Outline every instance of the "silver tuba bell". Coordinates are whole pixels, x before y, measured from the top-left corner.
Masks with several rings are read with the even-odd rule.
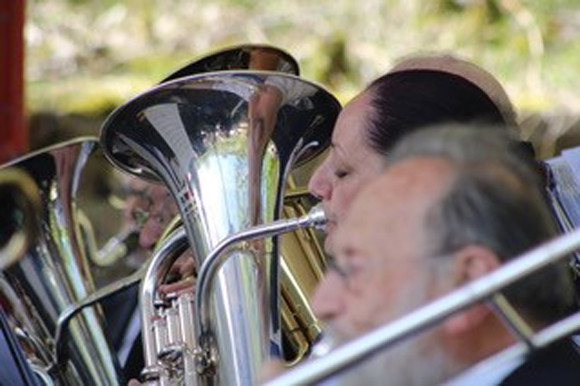
[[[320,339],[321,326],[310,305],[310,296],[323,274],[325,263],[325,258],[319,238],[312,228],[304,228],[281,235],[279,242],[280,260],[280,283],[281,289],[280,300],[283,355],[286,366],[293,366],[311,354],[315,343]],[[182,77],[204,73],[230,70],[273,71],[299,76],[300,71],[298,62],[288,53],[277,47],[261,44],[244,44],[218,50],[195,60],[176,70],[161,81],[162,83]],[[321,154],[302,166],[293,170],[286,178],[286,188],[284,192],[283,218],[293,219],[305,216],[312,207],[315,201],[303,184],[309,179],[312,167],[325,154]],[[159,246],[172,231],[183,224],[179,216],[166,229],[165,235],[160,238]]]
[[[18,338],[32,368],[45,384],[53,383],[70,385],[107,384],[118,384],[121,375],[116,359],[107,341],[98,309],[86,308],[70,321],[60,343],[56,341],[55,336],[59,328],[61,312],[95,290],[77,231],[76,210],[76,194],[81,172],[87,158],[98,143],[94,138],[80,138],[26,155],[0,167],[0,171],[19,171],[31,178],[37,184],[42,205],[38,214],[39,230],[24,254],[9,266],[5,265],[0,273],[0,296],[7,306],[5,310],[9,324]],[[62,347],[61,353],[57,351],[57,347]]]
[[[215,247],[230,235],[277,220],[281,215],[286,177],[293,166],[311,159],[327,146],[340,106],[334,97],[318,86],[292,75],[262,71],[220,71],[175,79],[161,84],[126,103],[111,114],[102,128],[101,142],[108,158],[121,169],[142,177],[163,181],[169,188],[178,205],[189,244],[200,268]],[[261,363],[271,357],[280,355],[280,326],[278,288],[278,241],[275,236],[246,243],[232,250],[211,288],[211,322],[203,344],[199,342],[194,350],[209,347],[211,361],[197,374],[201,383],[235,384],[256,384]],[[157,294],[151,300],[157,308],[172,301]],[[150,335],[153,321],[143,319],[144,337]],[[177,321],[174,328],[194,329]],[[154,281],[161,284],[164,273],[159,272]]]

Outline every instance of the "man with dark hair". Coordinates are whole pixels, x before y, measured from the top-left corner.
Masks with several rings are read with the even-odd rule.
[[[542,194],[541,182],[532,162],[502,130],[480,130],[463,127],[447,127],[420,131],[407,136],[393,149],[385,172],[357,196],[343,224],[338,226],[332,249],[335,260],[315,294],[314,307],[320,317],[328,321],[330,334],[339,341],[349,340],[395,319],[449,291],[491,272],[505,262],[556,235],[554,224]],[[439,384],[463,372],[481,360],[511,345],[516,339],[496,314],[490,302],[482,302],[450,317],[436,327],[377,356],[339,379],[356,384],[422,385]],[[533,355],[525,361],[510,361],[483,376],[471,377],[469,373],[455,379],[453,385],[580,385],[580,357],[572,343],[565,339]],[[575,310],[574,288],[568,266],[564,263],[549,267],[502,291],[532,331],[542,328]]]

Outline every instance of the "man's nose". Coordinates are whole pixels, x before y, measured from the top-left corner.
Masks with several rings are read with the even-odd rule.
[[[321,319],[327,321],[332,320],[342,313],[344,306],[344,285],[343,280],[337,272],[330,271],[325,274],[323,279],[316,289],[312,301],[313,310],[316,316]]]
[[[329,178],[327,161],[325,160],[316,170],[309,181],[308,188],[311,194],[320,199],[325,200],[330,200],[332,192],[332,187],[330,178]]]

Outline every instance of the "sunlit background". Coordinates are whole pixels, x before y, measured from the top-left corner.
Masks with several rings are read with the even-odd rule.
[[[522,128],[522,137],[533,142],[539,159],[556,155],[562,149],[580,145],[580,0],[570,0],[284,0],[28,0],[25,31],[26,47],[26,101],[31,149],[36,149],[82,135],[98,136],[101,123],[114,108],[157,83],[170,73],[189,62],[226,47],[248,43],[268,44],[284,49],[299,61],[303,77],[323,85],[344,104],[369,82],[390,69],[397,59],[420,52],[444,51],[459,55],[480,65],[496,76],[505,87],[517,107]],[[117,232],[119,212],[111,212],[108,200],[114,189],[107,176],[113,168],[101,157],[92,157],[84,176],[80,205],[93,222],[98,244]],[[88,198],[83,202],[83,190]]]
[[[389,69],[397,58],[422,51],[448,51],[472,60],[497,76],[515,102],[524,125],[524,134],[535,143],[540,156],[548,156],[564,145],[554,142],[564,135],[573,137],[580,104],[580,4],[577,0],[324,0],[285,0],[29,0],[26,29],[27,107],[32,120],[30,136],[43,143],[50,130],[42,120],[61,119],[48,124],[65,132],[98,130],[98,123],[113,108],[134,95],[143,91],[183,64],[221,48],[249,42],[270,44],[285,49],[300,62],[303,77],[324,85],[344,103],[368,82]],[[566,146],[575,145],[574,138],[565,138]]]
[[[344,104],[374,79],[388,71],[400,58],[421,53],[450,53],[473,62],[490,71],[504,85],[518,112],[522,139],[532,142],[538,159],[550,158],[564,149],[580,145],[580,0],[26,0],[25,38],[25,112],[28,131],[22,129],[20,82],[16,93],[3,83],[9,104],[0,104],[0,118],[16,116],[11,134],[18,133],[20,149],[0,137],[0,163],[17,156],[81,136],[98,137],[102,123],[116,107],[148,89],[185,64],[225,48],[250,43],[268,44],[285,50],[300,63],[302,77],[325,87]],[[63,241],[69,236],[79,242],[78,262],[87,263],[98,289],[144,267],[153,246],[138,245],[147,220],[154,220],[167,231],[177,211],[167,210],[167,220],[158,217],[172,202],[164,190],[153,198],[152,184],[116,171],[97,145],[94,152],[73,167],[81,181],[63,195],[58,188],[72,181],[63,161],[57,164],[48,198],[63,201],[75,210],[54,208],[54,218],[70,214],[75,221],[65,227],[43,218],[43,234],[56,235]],[[306,207],[316,203],[314,198],[301,195],[318,158],[291,171],[288,184]],[[204,201],[229,193],[202,166],[194,173],[203,174]],[[301,236],[317,264],[312,289],[326,261],[317,247],[317,236]],[[4,43],[13,39],[0,35],[1,56],[20,72],[20,51]],[[0,26],[16,25],[20,39],[21,11],[9,13],[0,6]],[[273,163],[262,171],[271,186],[278,188],[278,165]],[[253,189],[239,194],[256,208],[253,218],[261,214]],[[202,215],[212,217],[221,210],[233,213],[239,208],[215,206]],[[240,153],[251,151],[236,137],[224,146],[239,146]],[[286,209],[284,216],[293,217],[305,207]],[[24,4],[24,0],[0,0],[2,5]],[[5,71],[4,80],[22,79]],[[273,198],[263,205],[274,208]],[[225,180],[235,173],[222,172]],[[258,183],[250,187],[266,190]],[[164,239],[156,235],[152,242]]]

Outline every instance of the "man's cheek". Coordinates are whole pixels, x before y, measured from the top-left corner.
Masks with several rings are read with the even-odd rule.
[[[349,330],[356,335],[362,334],[374,329],[377,323],[377,314],[379,310],[377,309],[376,304],[367,298],[359,298],[349,310],[348,315],[349,313]]]

